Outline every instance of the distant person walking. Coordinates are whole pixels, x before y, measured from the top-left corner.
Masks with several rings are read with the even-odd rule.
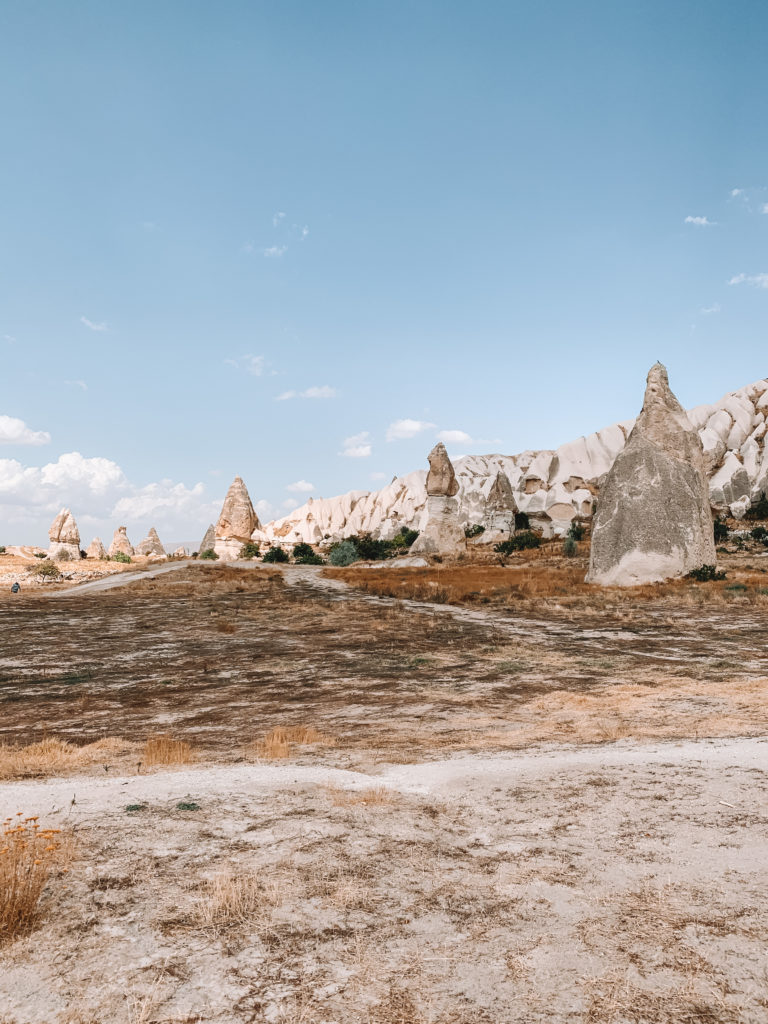
[[[14,582],[11,588],[11,592],[15,594],[20,592],[20,585],[18,582]]]

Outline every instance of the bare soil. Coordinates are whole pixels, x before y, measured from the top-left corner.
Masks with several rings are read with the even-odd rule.
[[[768,617],[757,582],[732,592],[717,584],[675,585],[653,593],[582,592],[565,574],[581,569],[537,558],[501,566],[366,571],[194,565],[112,589],[53,596],[25,594],[0,608],[0,818],[20,810],[72,832],[78,853],[67,876],[51,876],[35,930],[0,949],[0,1020],[5,1024],[299,1021],[329,1024],[447,1024],[451,1022],[763,1022],[768,1016],[765,963],[768,800]],[[190,745],[192,764],[149,766],[146,741],[162,732]],[[420,572],[425,595],[436,572],[473,598],[448,605],[400,593]],[[761,563],[748,553],[729,570],[729,581],[761,579]],[[540,592],[515,594],[515,573],[528,573]],[[26,757],[20,747],[47,739],[63,740]],[[271,743],[275,729],[311,742]]]

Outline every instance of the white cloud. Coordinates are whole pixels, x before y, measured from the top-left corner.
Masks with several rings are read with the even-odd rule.
[[[747,283],[761,289],[768,289],[768,273],[760,273],[753,275],[749,275],[742,273],[733,277],[728,281],[729,285],[735,285]]]
[[[310,399],[329,399],[337,396],[337,391],[332,387],[326,385],[322,386],[312,386],[303,391],[288,390],[275,397],[277,401],[283,401],[295,398]]]
[[[66,380],[63,384],[77,387],[83,391],[87,391],[88,389],[86,382],[82,380]]]
[[[114,461],[101,457],[88,458],[77,452],[62,454],[56,461],[40,466],[25,466],[16,460],[0,459],[0,522],[16,525],[10,543],[47,543],[47,529],[53,516],[64,506],[71,508],[80,527],[84,543],[88,542],[87,535],[97,533],[107,541],[118,524],[124,523],[134,535],[154,524],[162,534],[198,529],[217,517],[222,502],[207,500],[203,483],[197,483],[191,488],[167,479],[143,485],[133,484]]]
[[[460,430],[444,430],[437,433],[437,439],[446,443],[470,443],[472,440],[471,436],[465,432]]]
[[[0,414],[0,444],[8,444],[37,446],[49,443],[51,439],[50,433],[43,431],[33,431],[20,419]]]
[[[272,220],[273,227],[277,227],[280,223],[286,217],[286,213],[279,211],[274,214]]]
[[[263,256],[270,258],[280,258],[287,250],[287,244],[282,246],[272,246],[263,250]]]
[[[260,520],[263,524],[272,520],[277,516],[277,510],[274,505],[265,499],[260,499],[254,503],[254,507]],[[220,501],[219,508],[222,506]],[[218,516],[218,510],[215,515]]]
[[[700,313],[704,315],[710,315],[719,313],[721,310],[721,305],[717,302],[709,307],[705,307],[701,308]]]
[[[286,486],[286,490],[294,492],[310,492],[315,489],[313,484],[302,479]]]
[[[689,216],[691,215],[685,217],[684,223],[700,226],[714,226],[716,222],[709,221],[706,216]]]
[[[225,364],[241,369],[247,373],[254,376],[263,376],[266,368],[266,360],[264,356],[260,355],[246,354],[236,359],[232,358],[228,358],[224,360]]]
[[[761,211],[764,214],[768,214],[768,203],[764,203],[762,206]]]
[[[386,478],[387,475],[383,472],[379,471],[374,472],[370,473],[370,479],[375,481],[387,479]]]
[[[730,197],[735,198],[743,194],[744,190],[740,188],[733,188],[730,192]]]
[[[295,499],[289,498],[282,502],[282,508],[290,511],[298,507],[300,503]]]
[[[414,437],[425,430],[436,427],[434,423],[405,418],[393,422],[387,429],[386,436],[387,441],[406,439]]]
[[[100,332],[108,330],[108,326],[106,322],[94,322],[83,316],[80,317],[80,322],[90,329],[94,331]]]
[[[360,458],[369,457],[372,453],[372,446],[370,442],[370,435],[368,431],[364,431],[358,434],[350,436],[343,441],[343,450],[339,454],[347,457],[356,458]]]
[[[301,233],[301,239],[304,240],[308,237],[309,233],[309,229],[306,225],[302,228]]]

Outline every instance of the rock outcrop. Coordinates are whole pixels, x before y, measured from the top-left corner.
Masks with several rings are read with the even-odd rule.
[[[87,548],[86,555],[88,559],[101,560],[106,560],[108,556],[107,552],[100,538],[96,537]]]
[[[213,524],[210,524],[202,540],[198,550],[198,553],[208,550],[213,550],[215,547],[216,539],[215,528]]]
[[[666,368],[657,362],[649,371],[643,407],[624,448],[617,456],[601,487],[598,507],[593,526],[588,581],[602,585],[629,586],[660,581],[684,575],[703,564],[715,564],[713,529],[702,441],[670,388]]]
[[[511,484],[505,473],[498,471],[487,497],[484,517],[481,524],[484,528],[484,532],[475,538],[474,542],[481,544],[497,543],[501,540],[508,539],[515,531],[515,515],[517,511],[517,506]]]
[[[568,443],[555,450],[526,451],[516,455],[471,455],[455,461],[454,466],[459,489],[457,496],[461,526],[483,522],[488,495],[499,472],[508,476],[519,511],[525,513],[547,535],[564,535],[573,517],[590,517],[601,482],[625,444],[635,422],[629,419]],[[749,501],[768,489],[768,380],[761,379],[710,404],[700,405],[687,413],[702,441],[711,503],[719,511],[742,517]],[[420,469],[396,478],[379,491],[356,490],[334,498],[316,498],[263,528],[267,539],[286,544],[335,540],[364,532],[389,540],[404,526],[418,529],[427,508],[426,471]]]
[[[63,508],[53,521],[49,530],[50,545],[48,551],[49,557],[55,560],[80,560],[80,536],[76,522],[69,508]]]
[[[141,555],[148,556],[152,555],[162,557],[166,557],[166,552],[158,535],[155,527],[151,527],[146,538],[139,543],[136,548],[136,554]]]
[[[410,550],[412,554],[452,554],[465,549],[465,540],[464,531],[459,521],[459,507],[455,496],[458,492],[459,488],[454,469],[444,445],[440,442],[433,448],[428,457],[430,467],[425,484],[427,493],[426,512],[420,527],[419,535]]]
[[[175,549],[173,553],[173,557],[181,559],[189,557],[187,550],[184,546],[180,546]]]
[[[253,539],[261,539],[263,535],[258,517],[254,509],[246,485],[238,475],[231,484],[224,501],[221,513],[215,528],[215,541],[214,550],[220,559],[237,559],[244,544]]]
[[[117,553],[121,553],[131,557],[136,553],[127,536],[127,527],[121,525],[115,532],[108,551],[109,556],[112,557]]]

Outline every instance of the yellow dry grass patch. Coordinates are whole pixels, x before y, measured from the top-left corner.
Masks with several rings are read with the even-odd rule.
[[[275,759],[284,759],[290,757],[292,745],[314,745],[330,747],[335,745],[336,739],[323,733],[313,726],[298,725],[285,727],[279,726],[274,728],[262,738],[249,745],[248,753],[260,758]]]
[[[43,777],[85,767],[123,753],[133,747],[129,742],[113,738],[105,738],[90,744],[78,746],[56,738],[47,738],[25,746],[0,746],[0,779],[16,779],[32,777]]]
[[[68,844],[62,843],[60,829],[40,829],[37,817],[25,817],[20,811],[15,818],[7,818],[0,828],[0,946],[31,929],[37,918],[39,901],[52,870],[56,867],[67,870],[62,862],[68,850]]]
[[[174,738],[168,734],[163,733],[147,738],[142,757],[142,765],[147,766],[188,764],[196,760],[192,747],[188,742]]]
[[[373,787],[361,790],[350,790],[334,785],[323,786],[324,791],[330,798],[334,806],[346,807],[357,806],[371,807],[396,804],[400,802],[401,797],[399,793],[383,786]]]

